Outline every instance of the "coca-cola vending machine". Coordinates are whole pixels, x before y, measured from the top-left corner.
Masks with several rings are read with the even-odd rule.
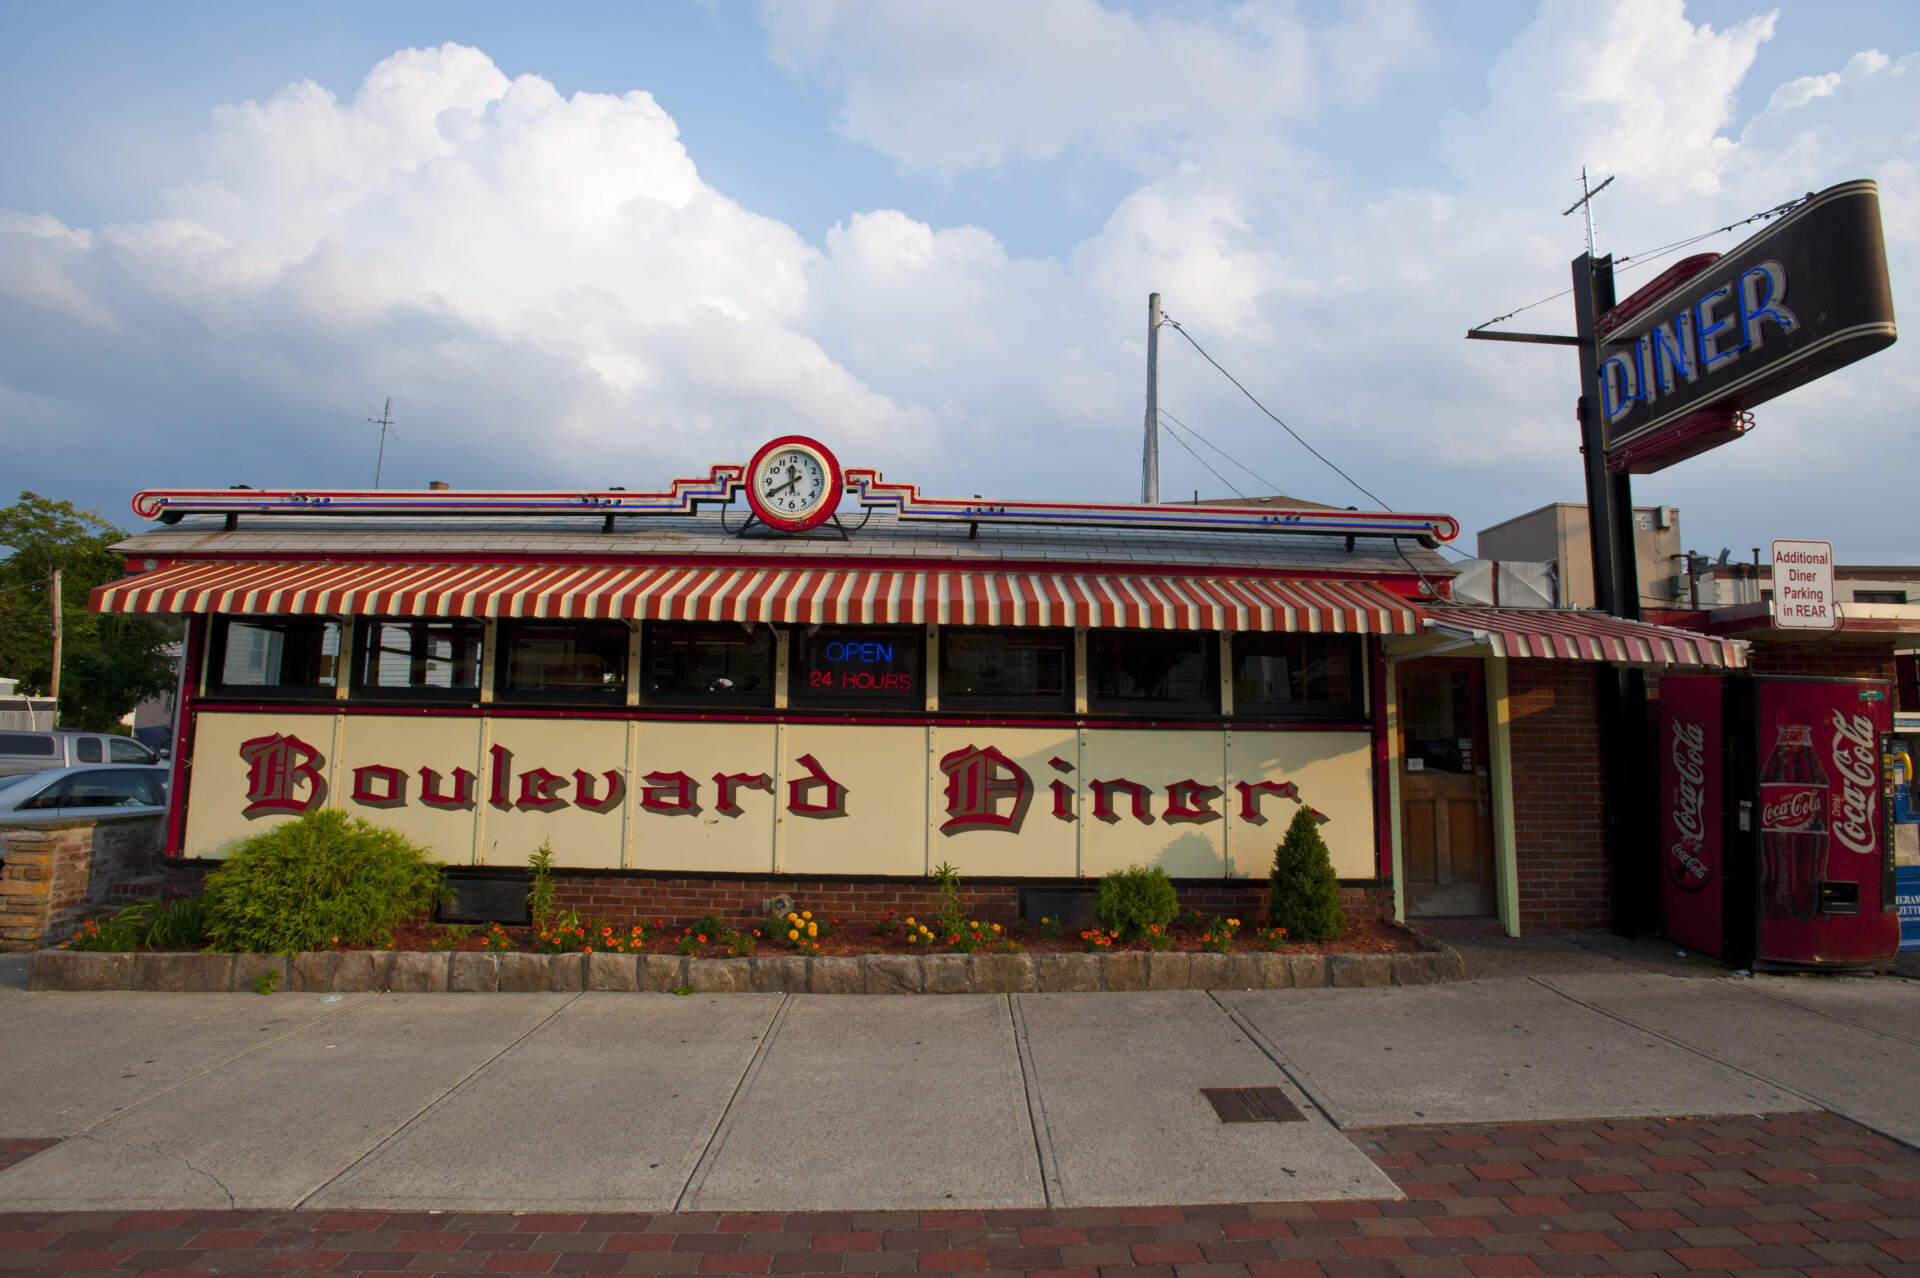
[[[1762,677],[1665,676],[1660,683],[1660,738],[1663,890],[1667,933],[1680,943],[1746,967],[1853,967],[1880,964],[1894,956],[1900,941],[1883,764],[1891,727],[1891,687],[1886,682]]]

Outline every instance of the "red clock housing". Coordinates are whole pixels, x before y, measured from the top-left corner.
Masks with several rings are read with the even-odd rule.
[[[760,448],[746,468],[744,482],[748,503],[754,514],[769,527],[788,533],[806,532],[834,515],[844,488],[843,472],[832,452],[818,441],[798,434],[776,438]]]

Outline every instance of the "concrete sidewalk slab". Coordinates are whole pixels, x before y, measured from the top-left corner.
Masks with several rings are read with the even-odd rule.
[[[1530,979],[1504,979],[1407,989],[1300,991],[1285,995],[1262,991],[1220,993],[1219,1000],[1244,1016],[1342,1126],[1541,1120],[1806,1109],[1805,1099],[1651,1034],[1633,1031],[1608,1015],[1571,1001],[1547,985]],[[1566,976],[1555,982],[1625,979],[1664,982],[1663,989],[1692,991],[1708,1001],[1729,997],[1718,982],[1670,977]]]
[[[1881,1007],[1888,1020],[1911,1034],[1920,1018],[1920,990],[1906,982],[1890,982],[1880,995],[1857,989],[1823,994],[1791,978],[1761,978],[1698,982],[1626,974],[1559,976],[1542,980],[1555,990],[1701,1052],[1908,1143],[1920,1145],[1920,1093],[1911,1084],[1920,1077],[1920,1046],[1912,1038],[1876,1031],[1811,1010],[1804,1004],[1827,999]]]
[[[10,1137],[66,1136],[132,1107],[164,1091],[348,1009],[369,996],[344,996],[328,1004],[314,996],[200,995],[119,992],[101,993],[20,994],[0,1003],[5,1029],[0,1058],[0,1133]]]
[[[1015,996],[1015,1012],[1031,1073],[1040,1148],[1054,1206],[1102,1206],[1392,1196],[1392,1184],[1313,1108],[1275,1065],[1205,992],[1186,992],[1090,997],[1067,994]],[[1280,1086],[1308,1114],[1305,1122],[1223,1124],[1200,1092],[1202,1087]]]
[[[578,994],[481,1000],[460,996],[387,995],[369,998],[172,1089],[160,1100],[120,1114],[0,1174],[0,1209],[294,1207]],[[206,1007],[228,1035],[249,1028],[266,1011],[249,1017],[232,1012],[235,995],[183,995],[177,1016]],[[257,1000],[263,1007],[314,1005],[325,995],[295,995]],[[94,1035],[114,1033],[114,1021],[101,1018],[85,1027]],[[170,996],[134,994],[128,1000],[153,1002]],[[57,995],[64,1000],[108,996]]]
[[[981,1208],[1046,1205],[1007,996],[957,995],[937,998],[861,998],[793,995],[767,1051],[739,1096],[681,1205],[686,1210],[824,1211],[856,1204],[865,1209]]]
[[[656,1212],[673,1210],[781,1003],[778,995],[693,996],[589,993],[567,1005],[535,1034],[507,1051],[307,1201],[307,1206],[395,1209],[552,1209]]]
[[[1815,1013],[1879,1033],[1889,1034],[1920,1044],[1920,981],[1892,977],[1780,976],[1760,976],[1741,986],[1755,993],[1789,1002]]]

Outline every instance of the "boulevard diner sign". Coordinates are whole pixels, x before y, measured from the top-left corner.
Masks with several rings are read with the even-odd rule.
[[[311,809],[328,806],[397,830],[449,862],[521,867],[529,850],[548,841],[569,868],[917,875],[944,859],[977,874],[1063,877],[1094,876],[1135,863],[1158,864],[1175,876],[1232,877],[1265,874],[1281,832],[1300,808],[1317,818],[1340,876],[1367,877],[1376,872],[1372,738],[1367,730],[1132,731],[1073,725],[756,723],[227,711],[205,706],[197,714],[184,855],[219,859],[236,841]]]
[[[1875,182],[1856,179],[1810,196],[1789,214],[1724,255],[1689,258],[1598,318],[1599,372],[1608,469],[1649,474],[1745,432],[1745,414],[1753,407],[1893,344],[1897,335]]]

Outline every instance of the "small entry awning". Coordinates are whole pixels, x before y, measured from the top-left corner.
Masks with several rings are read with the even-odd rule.
[[[1154,574],[924,571],[823,568],[220,561],[178,564],[122,579],[94,590],[90,606],[98,612],[638,619],[796,624],[919,624],[1418,634],[1422,611],[1384,587],[1363,581]]]
[[[1621,664],[1737,669],[1747,665],[1746,644],[1677,628],[1624,620],[1593,612],[1561,609],[1507,609],[1488,607],[1430,606],[1425,609],[1427,630],[1488,648],[1495,657],[1610,662]]]

